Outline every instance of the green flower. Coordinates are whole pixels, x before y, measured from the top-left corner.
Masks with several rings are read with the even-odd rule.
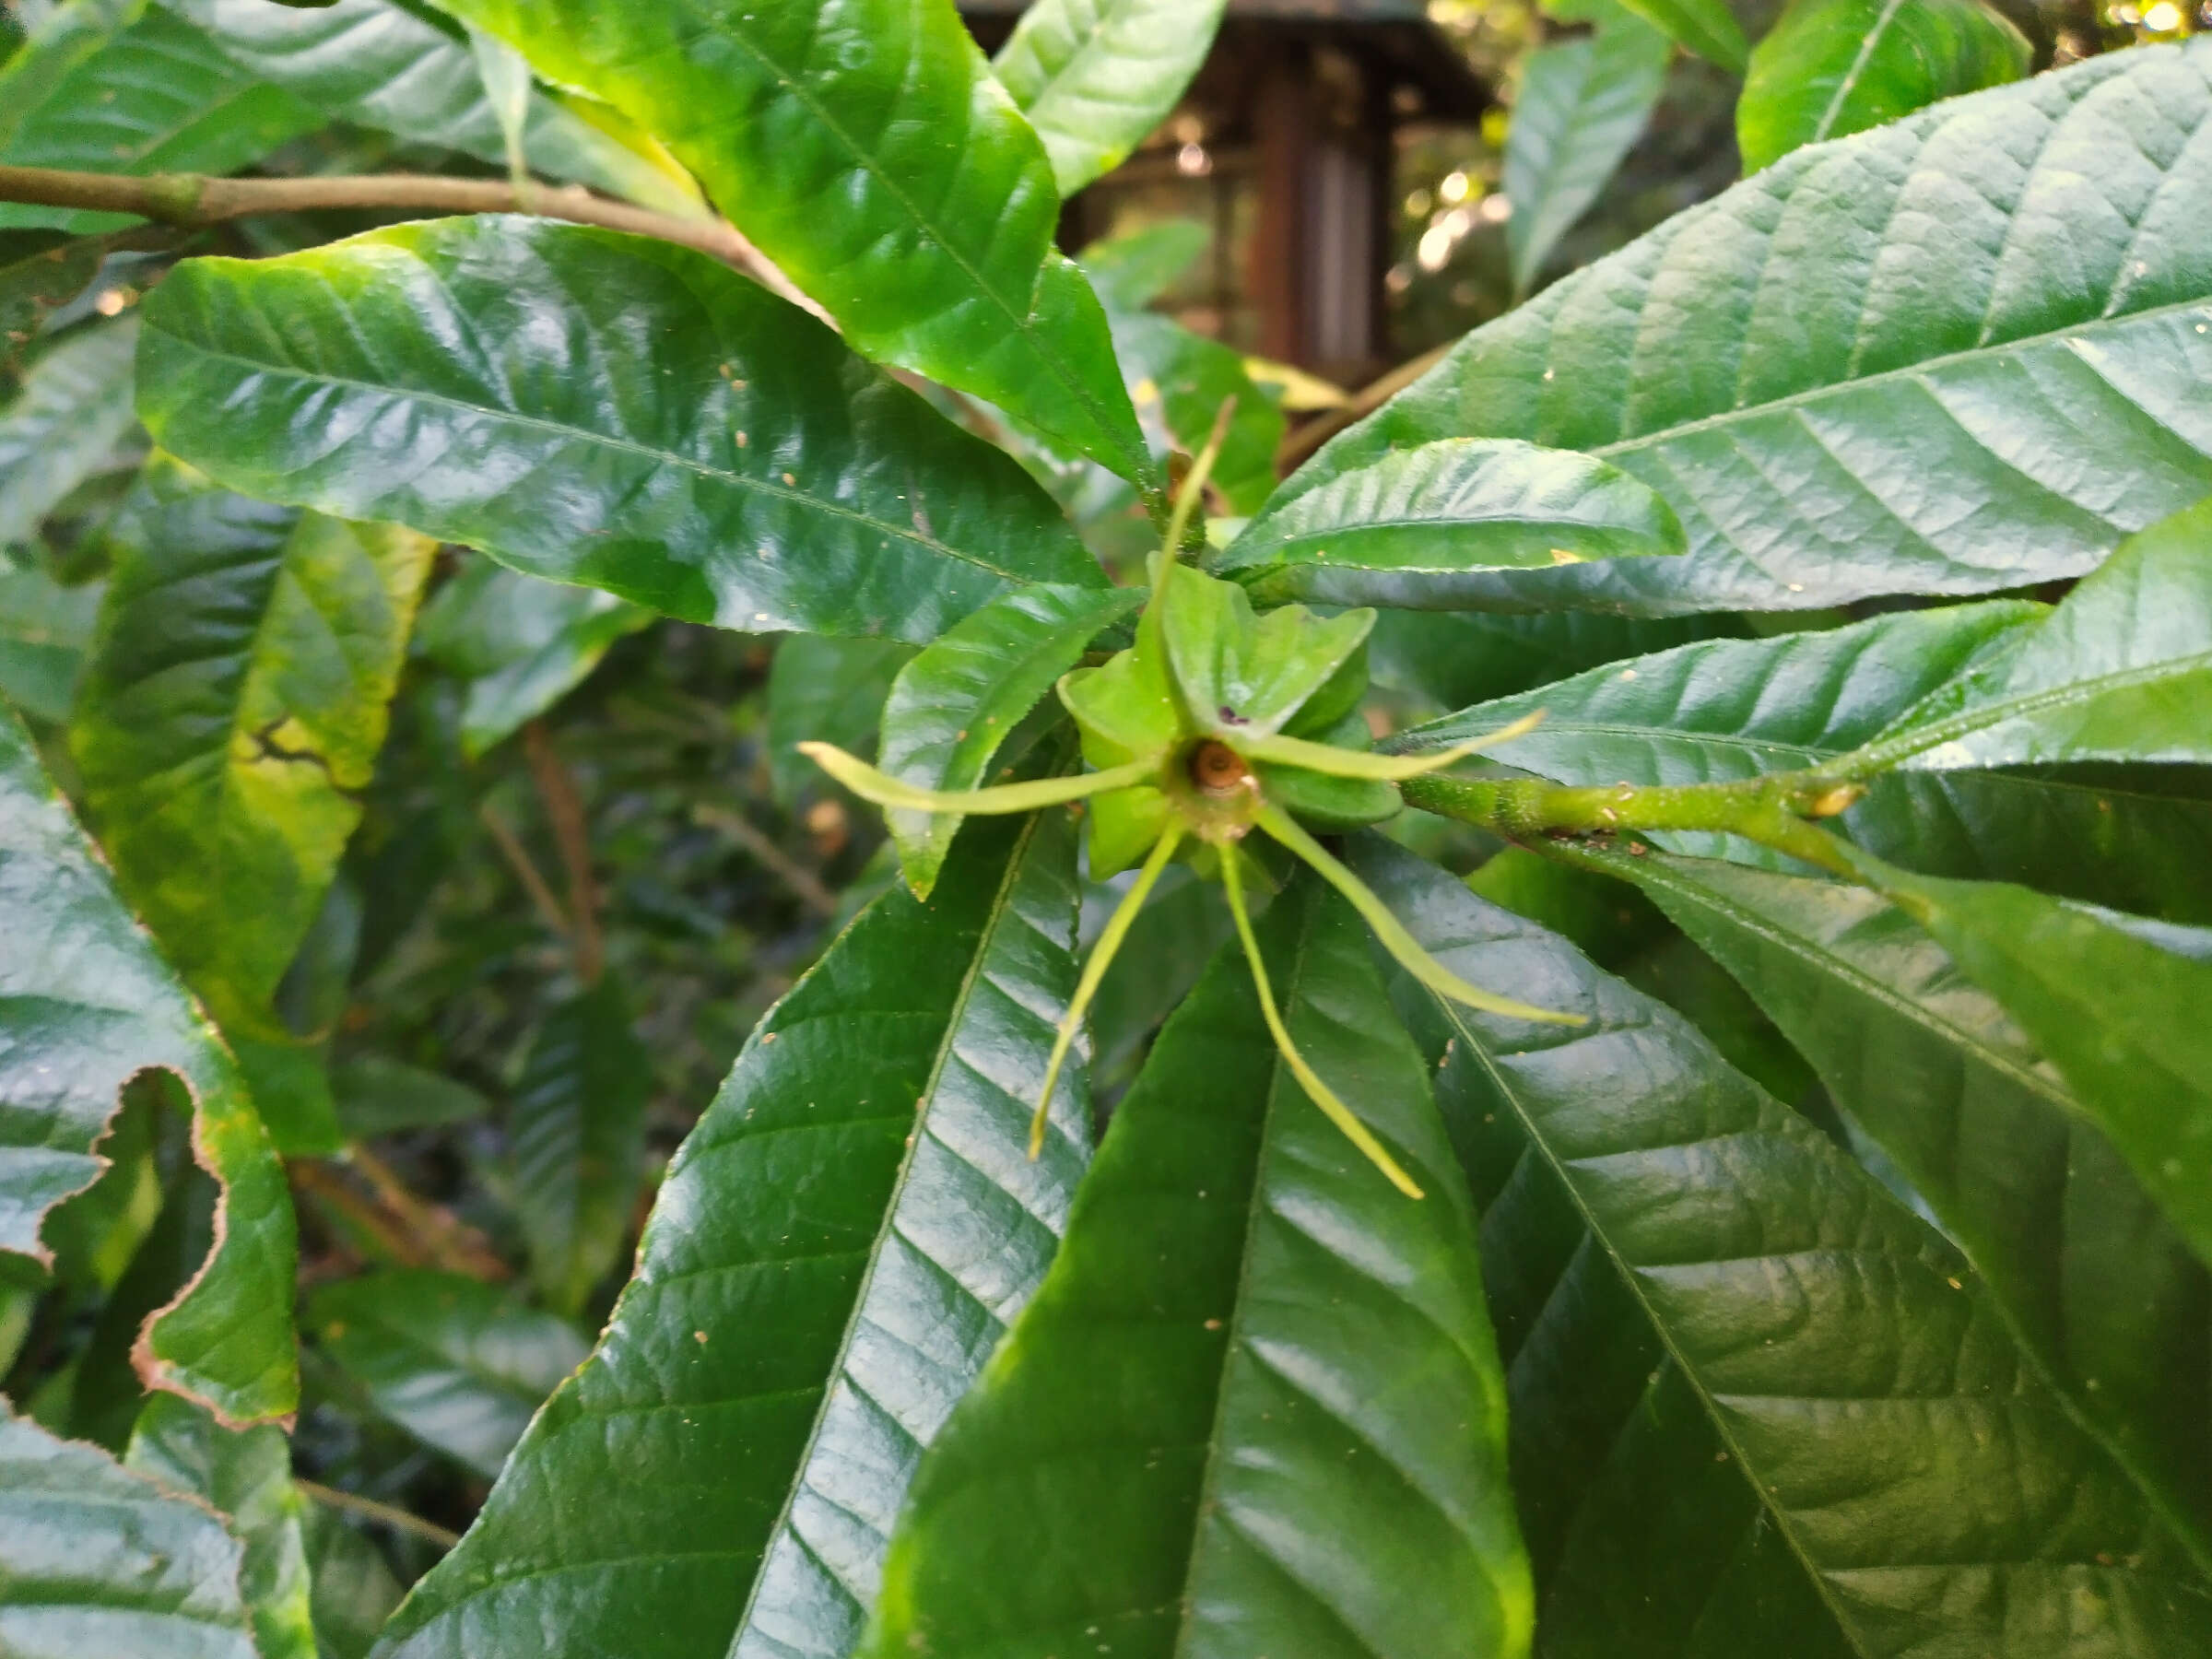
[[[1087,800],[1089,867],[1094,880],[1139,865],[1138,874],[1099,939],[1059,1030],[1030,1136],[1035,1157],[1056,1079],[1101,980],[1159,877],[1177,855],[1221,881],[1270,1031],[1287,1065],[1312,1100],[1393,1182],[1414,1198],[1421,1192],[1296,1048],[1282,1019],[1251,928],[1246,885],[1267,878],[1245,843],[1254,830],[1314,870],[1353,903],[1386,950],[1421,982],[1442,995],[1493,1014],[1571,1025],[1582,1020],[1499,996],[1459,979],[1421,947],[1376,895],[1314,837],[1380,822],[1402,809],[1396,783],[1523,734],[1538,715],[1458,747],[1408,759],[1372,755],[1361,706],[1368,681],[1366,644],[1376,613],[1365,608],[1324,618],[1296,605],[1256,615],[1243,588],[1181,566],[1171,554],[1195,490],[1186,483],[1175,523],[1152,565],[1153,587],[1131,646],[1098,667],[1077,668],[1060,680],[1057,694],[1076,722],[1088,771],[1076,775],[958,792],[919,790],[823,743],[798,747],[853,793],[884,807],[960,815],[1023,812]]]

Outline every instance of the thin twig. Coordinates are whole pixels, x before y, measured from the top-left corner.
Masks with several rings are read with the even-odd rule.
[[[460,1543],[460,1535],[408,1512],[385,1503],[295,1477],[293,1484],[300,1491],[328,1507],[376,1521],[422,1538],[449,1552]]]
[[[586,989],[597,983],[604,969],[604,945],[597,916],[597,894],[593,875],[585,811],[571,773],[561,761],[542,720],[531,720],[524,728],[525,757],[546,808],[565,868],[569,912],[573,925],[572,950],[576,977]]]
[[[488,1282],[506,1279],[512,1271],[481,1232],[458,1218],[450,1209],[414,1194],[389,1166],[358,1143],[346,1150],[345,1161],[369,1182],[379,1203],[423,1246],[432,1265]]]
[[[1286,476],[1319,450],[1332,437],[1367,417],[1422,376],[1452,348],[1448,342],[1401,366],[1353,394],[1343,407],[1328,411],[1287,434],[1277,453],[1277,472]]]
[[[323,1200],[374,1242],[375,1247],[399,1266],[418,1268],[429,1265],[431,1258],[423,1242],[390,1216],[384,1208],[353,1189],[339,1171],[312,1159],[289,1160],[285,1171],[294,1190]]]
[[[128,213],[187,229],[263,214],[346,209],[450,214],[519,213],[640,234],[697,249],[741,270],[777,293],[821,314],[776,267],[731,225],[708,214],[688,219],[598,196],[578,185],[556,186],[409,174],[235,180],[186,172],[136,176],[0,165],[0,202]]]
[[[838,914],[839,900],[817,877],[794,861],[780,845],[739,814],[712,806],[700,805],[692,809],[693,821],[724,834],[785,883],[806,906],[827,919]]]
[[[488,802],[479,806],[479,818],[547,924],[565,943],[573,932],[569,917],[510,825]]]

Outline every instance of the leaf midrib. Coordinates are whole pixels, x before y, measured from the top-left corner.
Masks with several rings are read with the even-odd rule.
[[[1709,1422],[1801,1568],[1833,1620],[1841,1638],[1865,1659],[1879,1658],[1860,1641],[1854,1628],[1845,1619],[1825,1575],[1813,1561],[1791,1515],[1775,1502],[1770,1489],[1749,1473],[1764,1465],[1747,1456],[1739,1438],[1717,1408],[1715,1395],[1683,1353],[1671,1328],[1656,1312],[1642,1279],[1622,1254],[1607,1230],[1600,1226],[1585,1197],[1524,1103],[1522,1095],[1496,1062],[1485,1039],[1472,1027],[1455,1004],[1429,993],[1514,1113],[1533,1147],[1568,1196],[1589,1238],[1601,1248],[1687,1383],[1698,1395]]]
[[[1170,1659],[1187,1659],[1194,1626],[1189,1613],[1191,1587],[1197,1578],[1207,1517],[1218,1512],[1215,1496],[1223,1461],[1220,1451],[1229,1407],[1230,1369],[1244,1335],[1254,1253],[1253,1241],[1264,1212],[1268,1166],[1276,1147],[1271,1129],[1287,1078],[1283,1060],[1271,1042],[1265,1103],[1259,1128],[1259,1148],[1239,1253],[1238,1278],[1222,1346],[1212,1418],[1204,1444],[1206,1466],[1198,1500],[1192,1515],[1190,1546],[1185,1558],[1177,1618],[1177,1636]],[[1318,908],[1309,900],[1301,916],[1291,973],[1284,977],[1278,1006],[1286,1027],[1308,968]],[[1256,1005],[1258,977],[1265,964],[1248,964]]]
[[[825,1385],[821,1388],[808,1432],[774,1518],[757,1554],[752,1580],[730,1636],[729,1652],[751,1627],[758,1601],[768,1578],[767,1562],[778,1540],[786,1534],[798,1498],[805,1488],[841,1382],[844,1381],[857,1330],[870,1298],[887,1244],[900,1233],[895,1225],[920,1149],[928,1137],[929,1122],[946,1066],[953,1053],[968,1009],[1001,928],[1014,912],[1009,897],[1021,878],[1043,815],[1033,813],[1018,832],[970,961],[953,1000],[919,1100],[927,1103],[913,1113],[914,1129],[904,1146],[877,1233],[867,1252]],[[829,1575],[843,1589],[842,1579]]]
[[[475,404],[445,394],[388,386],[284,364],[268,363],[236,353],[205,347],[157,324],[148,323],[148,331],[163,335],[198,357],[259,373],[387,397],[410,400],[501,421],[630,454],[836,518],[848,520],[927,550],[969,564],[1018,585],[1029,585],[1034,579],[1007,571],[975,554],[945,544],[912,528],[869,515],[799,489],[735,473],[627,438],[565,425],[550,418]]]
[[[1818,142],[1827,139],[1841,112],[1905,0],[1885,0],[1873,26],[1862,40],[1852,63],[1839,82],[1827,107],[1818,120],[1806,142]]]
[[[2021,353],[2078,336],[2111,331],[2167,316],[2199,312],[2212,316],[2212,290],[2199,296],[2138,311],[2105,315],[2001,342],[1979,344],[1871,374],[1833,381],[1758,404],[1743,405],[1636,435],[1579,449],[1580,453],[1602,458],[1652,448],[1697,433],[1812,405],[1819,400],[1882,385],[1922,379],[1953,366],[1972,363],[2010,353]],[[1628,399],[1625,388],[1618,403],[1624,411]]]
[[[1977,705],[1927,726],[1902,730],[1888,737],[1877,735],[1853,756],[1854,770],[1888,769],[1953,740],[2077,702],[2087,703],[2106,693],[2212,670],[2212,649],[2082,678],[1993,703]],[[2018,657],[2009,665],[2018,670]]]
[[[803,106],[896,202],[903,211],[1005,316],[1051,373],[1088,413],[1103,433],[1112,433],[1115,423],[1092,393],[1039,337],[1034,325],[1034,300],[1054,253],[1050,245],[1032,282],[1030,312],[1018,312],[979,270],[938,223],[922,211],[875,156],[856,142],[811,94],[804,77],[775,63],[742,29],[732,27],[725,36],[776,78],[782,92]],[[1149,453],[1117,442],[1124,460],[1135,465],[1140,479],[1149,469]],[[1049,157],[1044,157],[1048,182],[1051,176]]]

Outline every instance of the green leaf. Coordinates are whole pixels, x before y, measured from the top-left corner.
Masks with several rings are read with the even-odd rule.
[[[1390,747],[1409,751],[1457,745],[1540,711],[1545,718],[1531,733],[1497,747],[1496,759],[1568,783],[1696,783],[1735,781],[1822,765],[1850,751],[1916,703],[2030,629],[2048,613],[2028,602],[1998,601],[1975,606],[1882,616],[1846,628],[1759,640],[1701,641],[1598,668],[1537,689],[1477,705],[1401,733]],[[1710,850],[1720,844],[1709,837],[1680,845]]]
[[[146,1324],[134,1358],[144,1382],[196,1398],[236,1424],[287,1417],[298,1403],[298,1368],[290,1315],[296,1253],[293,1216],[282,1170],[222,1042],[117,898],[107,870],[40,767],[30,740],[12,713],[0,709],[0,922],[12,948],[0,955],[0,1003],[12,1038],[0,1055],[0,1249],[44,1260],[39,1225],[53,1205],[93,1183],[104,1161],[92,1150],[118,1109],[122,1086],[148,1067],[173,1071],[194,1094],[194,1156],[222,1186],[214,1245],[198,1275]]]
[[[912,648],[898,641],[797,635],[780,642],[770,672],[767,742],[771,777],[778,799],[789,803],[810,786],[818,787],[827,781],[818,768],[794,749],[799,742],[822,741],[864,758],[875,754],[886,699],[896,677],[914,655]],[[1035,590],[1018,589],[985,605],[982,615]],[[956,631],[974,619],[970,618],[953,625]]]
[[[1213,47],[1225,0],[1040,0],[1027,8],[993,64],[996,76],[1044,144],[1060,196],[1067,197],[1116,167],[1171,113]]]
[[[2102,1129],[2205,1262],[2212,1263],[2212,1034],[2202,1017],[2212,994],[2212,931],[2143,921],[2006,884],[1946,882],[1875,865],[1867,872],[1953,956],[1964,972],[1995,996],[2066,1080],[2086,1114]]]
[[[1346,905],[1311,881],[1277,900],[1262,926],[1272,977],[1301,1050],[1359,1108],[1430,1195],[1403,1198],[1314,1107],[1278,1059],[1241,959],[1224,954],[1169,1026],[1139,1081],[1120,1106],[1047,1281],[924,1460],[890,1555],[868,1655],[1082,1653],[1110,1634],[1113,1653],[1141,1659],[1526,1653],[1529,1588],[1505,1480],[1501,1386],[1480,1288],[1474,1225],[1418,1059],[1392,1016],[1362,925]]]
[[[1507,763],[1569,784],[1688,784],[1735,781],[1811,767],[1830,767],[1925,699],[2027,641],[2049,613],[2025,602],[1999,601],[1948,610],[1892,615],[1823,632],[1696,644],[1599,668],[1528,694],[1495,700],[1400,735],[1392,747],[1445,747],[1542,709],[1547,717],[1536,731],[1497,750]],[[1873,778],[1869,794],[1840,821],[1858,844],[1936,875],[2029,880],[2053,892],[2190,921],[2212,921],[2212,775],[2173,766],[1962,772],[1893,772]],[[1671,848],[1791,869],[1800,866],[1748,841],[1670,830],[1653,837]]]
[[[309,1302],[308,1322],[331,1359],[365,1390],[371,1406],[412,1435],[488,1478],[494,1477],[540,1405],[585,1356],[586,1345],[568,1321],[524,1307],[496,1288],[461,1275],[422,1268],[382,1272],[319,1287]]]
[[[2011,651],[1994,657],[1933,694],[1841,766],[1857,776],[1895,766],[1933,771],[2089,759],[2212,763],[2212,498],[2134,536]]]
[[[1163,220],[1084,247],[1079,264],[1108,311],[1135,312],[1150,304],[1183,276],[1210,246],[1213,231],[1201,221],[1179,218]]]
[[[331,1070],[331,1087],[340,1125],[347,1141],[366,1140],[411,1129],[444,1126],[475,1120],[489,1113],[489,1102],[478,1091],[453,1079],[382,1055],[370,1054],[337,1063]]]
[[[434,547],[427,538],[388,527],[359,525],[245,500],[164,457],[150,465],[112,535],[116,559],[70,736],[91,812],[123,888],[222,1026],[240,1044],[259,1107],[282,1150],[330,1151],[340,1143],[325,1090],[274,1013],[275,994],[320,911],[375,768],[418,593]]]
[[[99,270],[110,245],[105,238],[70,236],[50,229],[0,231],[0,370],[11,371],[29,345],[37,337],[51,311],[83,293]]]
[[[0,545],[29,540],[41,519],[88,477],[111,463],[135,422],[132,408],[132,364],[137,332],[135,321],[125,319],[76,330],[44,353],[25,374],[16,397],[0,415]]]
[[[1026,1158],[1027,1128],[1060,1011],[1076,983],[1074,836],[1065,813],[976,822],[963,834],[928,906],[896,888],[866,911],[752,1036],[718,1098],[672,1163],[629,1284],[595,1355],[543,1410],[464,1543],[418,1585],[378,1650],[383,1656],[618,1652],[636,1659],[845,1658],[858,1631],[912,1466],[1040,1278],[1057,1241],[1089,1137],[1082,1088],[1065,1084],[1041,1161]]]
[[[1637,884],[1735,977],[1814,1065],[1838,1101],[1892,1159],[1974,1264],[2043,1376],[2208,1569],[2212,1567],[2212,1450],[2204,1432],[2212,1404],[2212,1282],[2077,1101],[1994,1002],[1963,980],[1949,957],[1899,911],[1866,889],[1699,860],[1593,853],[1589,861]]]
[[[684,618],[755,631],[784,629],[925,641],[1007,587],[1041,579],[1102,587],[1104,581],[1050,500],[1010,459],[944,421],[912,394],[851,355],[830,332],[731,270],[690,250],[608,232],[518,218],[479,218],[403,226],[278,260],[194,260],[176,269],[147,302],[140,412],[168,447],[244,492],[357,518],[382,518],[480,548],[518,571],[605,589]],[[467,343],[487,336],[508,341],[496,363]],[[561,327],[521,326],[552,315]]]
[[[416,637],[423,652],[441,667],[468,681],[461,719],[462,748],[471,759],[479,757],[550,708],[591,674],[616,641],[652,624],[654,613],[604,592],[527,576],[488,560],[474,560],[425,606]]]
[[[1452,971],[1591,1018],[1583,1028],[1515,1024],[1406,992],[1442,1059],[1438,1095],[1483,1200],[1486,1277],[1508,1369],[1515,1479],[1538,1586],[1541,1646],[1549,1654],[1774,1652],[1866,1659],[1948,1653],[2037,1659],[2206,1653],[2212,1594],[2123,1475],[2041,1383],[2007,1333],[1985,1288],[1950,1244],[1895,1202],[1813,1126],[1729,1069],[1679,1017],[1592,969],[1570,946],[1479,900],[1449,877],[1371,836],[1359,847],[1356,866]]]
[[[406,1594],[376,1546],[333,1509],[312,1503],[303,1518],[303,1532],[312,1576],[312,1612],[318,1642],[324,1659],[367,1659],[377,1635]]]
[[[2030,72],[2032,47],[2011,22],[1980,0],[1795,0],[1753,52],[1736,113],[1738,141],[1746,171],[1757,171],[1802,145],[1840,137],[1890,122],[1945,99],[2018,80]]]
[[[1749,55],[1748,43],[1726,0],[1619,0],[1623,6],[1664,32],[1670,40],[1723,68],[1740,75],[1746,70]]]
[[[1109,312],[1114,347],[1129,387],[1131,398],[1154,455],[1164,464],[1172,453],[1194,455],[1204,449],[1223,406],[1233,398],[1236,405],[1218,455],[1211,479],[1234,513],[1254,512],[1277,486],[1275,458],[1287,429],[1277,397],[1258,387],[1240,353],[1162,316],[1142,311]]]
[[[412,144],[440,146],[502,165],[506,159],[501,130],[467,44],[396,0],[336,0],[311,13],[273,9],[266,0],[168,0],[241,66],[338,119],[395,134]],[[696,194],[674,170],[610,137],[541,89],[531,94],[526,109],[525,151],[535,172],[579,182],[664,211],[696,215],[700,209]]]
[[[1123,946],[1101,981],[1088,1014],[1095,1053],[1091,1066],[1094,1087],[1118,1088],[1131,1081],[1161,1024],[1186,997],[1217,951],[1234,936],[1231,918],[1216,884],[1200,878],[1186,865],[1171,865],[1130,927]],[[1100,927],[1122,894],[1101,883],[1091,897],[1105,907],[1095,916]]]
[[[1686,559],[1612,561],[1553,573],[1527,601],[1665,615],[1701,609],[1806,610],[1884,594],[1976,594],[2087,573],[2124,539],[2212,490],[2212,425],[2200,389],[2212,373],[2212,247],[2194,229],[2212,218],[2212,172],[2195,159],[2212,127],[2212,40],[2112,54],[1929,109],[1883,129],[1799,151],[1469,335],[1414,387],[1323,450],[1284,490],[1292,500],[1389,452],[1449,437],[1512,438],[1593,453],[1650,483],[1681,517],[1692,549]],[[2021,159],[1985,176],[1967,157]]]
[[[257,1651],[240,1589],[241,1547],[207,1506],[164,1491],[91,1446],[57,1438],[0,1404],[0,1578],[9,1589],[0,1606],[0,1650],[30,1656],[159,1653],[176,1659],[269,1659]]]
[[[102,592],[100,583],[65,587],[37,568],[0,568],[0,695],[36,719],[57,724],[67,720],[84,653],[91,638]]]
[[[1548,684],[1607,664],[1712,637],[1742,633],[1741,624],[1724,617],[1637,619],[1579,611],[1521,615],[1479,612],[1411,612],[1392,609],[1382,612],[1371,640],[1371,669],[1377,683],[1414,695],[1438,709],[1454,709]]]
[[[1605,18],[1593,36],[1532,51],[1524,63],[1503,157],[1502,189],[1514,208],[1506,228],[1512,274],[1516,292],[1528,293],[1555,245],[1592,206],[1643,131],[1665,84],[1672,55],[1670,38],[1623,9]]]
[[[641,1188],[645,1111],[652,1082],[651,1058],[631,1029],[629,1006],[617,981],[606,980],[552,1008],[537,1026],[506,1122],[514,1166],[514,1207],[529,1251],[532,1277],[549,1307],[571,1319],[581,1314],[590,1294],[621,1258]]]
[[[205,33],[165,9],[154,7],[54,79],[43,97],[22,108],[0,145],[0,164],[140,175],[160,172],[231,173],[326,122],[329,115],[234,65]],[[0,226],[48,225],[83,235],[137,223],[131,214],[0,204]],[[32,68],[10,63],[11,75]]]
[[[60,0],[28,27],[12,6],[7,13],[9,52],[0,63],[0,149],[5,147],[22,123],[53,100],[55,88],[91,57],[107,48],[115,35],[135,21],[146,9],[147,0]]]
[[[1133,481],[1155,478],[1114,364],[1102,312],[1081,273],[1052,247],[1060,203],[1043,147],[996,81],[952,6],[900,0],[857,0],[835,8],[688,0],[655,7],[607,6],[592,0],[456,0],[448,9],[522,50],[549,81],[594,93],[665,139],[740,229],[835,318],[853,349],[980,396]]]
[[[1512,441],[1447,440],[1387,456],[1262,513],[1213,565],[1243,580],[1264,602],[1296,596],[1330,604],[1442,609],[1484,606],[1517,591],[1508,571],[1547,571],[1584,561],[1681,553],[1685,545],[1680,524],[1665,500],[1639,479],[1587,456]]]
[[[882,707],[881,770],[904,782],[927,790],[955,792],[982,786],[1005,739],[1084,653],[1100,631],[1133,614],[1145,600],[1142,590],[1035,586],[1005,595],[957,624],[900,671]],[[892,809],[887,816],[908,882],[917,895],[927,899],[961,821],[958,817]]]
[[[292,1482],[289,1441],[284,1430],[270,1424],[237,1432],[223,1430],[205,1409],[171,1395],[156,1394],[142,1411],[124,1460],[124,1467],[182,1497],[198,1498],[225,1518],[243,1548],[238,1584],[248,1607],[259,1659],[317,1659],[310,1607],[310,1577],[302,1533],[305,1502]]]

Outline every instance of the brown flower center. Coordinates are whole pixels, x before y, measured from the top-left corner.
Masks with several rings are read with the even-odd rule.
[[[1207,739],[1199,743],[1191,752],[1187,764],[1189,776],[1200,792],[1214,796],[1231,795],[1250,786],[1253,782],[1253,775],[1243,758],[1218,740]]]

